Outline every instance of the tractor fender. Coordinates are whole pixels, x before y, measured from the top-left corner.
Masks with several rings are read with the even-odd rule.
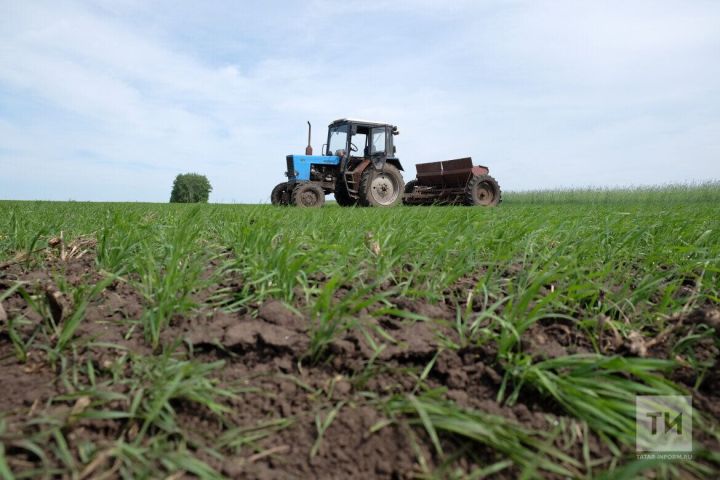
[[[399,159],[393,158],[389,158],[384,160],[382,159],[373,159],[372,161],[374,168],[378,171],[382,171],[386,163],[392,165],[401,171],[404,171],[400,163]]]
[[[404,170],[399,160],[400,159],[393,158],[389,158],[386,162],[396,167],[398,170],[403,171],[405,171]]]

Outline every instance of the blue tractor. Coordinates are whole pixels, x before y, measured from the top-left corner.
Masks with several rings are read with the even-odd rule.
[[[287,181],[279,184],[272,190],[271,199],[273,205],[292,205],[300,207],[319,207],[323,205],[327,194],[333,194],[338,204],[342,206],[367,206],[390,207],[402,203],[405,184],[401,173],[403,169],[397,157],[393,139],[399,132],[396,126],[385,123],[343,118],[333,121],[328,128],[327,143],[323,144],[322,155],[313,155],[311,144],[311,125],[308,121],[308,144],[305,155],[287,155]]]

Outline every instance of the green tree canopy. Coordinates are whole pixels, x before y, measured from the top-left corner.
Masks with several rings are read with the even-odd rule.
[[[193,173],[178,174],[174,181],[170,199],[170,203],[207,203],[212,187],[206,176]]]

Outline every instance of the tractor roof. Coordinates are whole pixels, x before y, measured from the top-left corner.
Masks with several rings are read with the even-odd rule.
[[[341,118],[333,121],[330,126],[341,124],[356,124],[372,126],[387,126],[396,127],[393,125],[388,123],[365,120],[361,119],[349,118]]]

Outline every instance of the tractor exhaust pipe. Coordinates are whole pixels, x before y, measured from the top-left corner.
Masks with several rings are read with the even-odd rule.
[[[311,124],[309,120],[308,123],[308,144],[306,148],[305,153],[307,155],[311,155],[313,154],[313,150],[311,144]]]

